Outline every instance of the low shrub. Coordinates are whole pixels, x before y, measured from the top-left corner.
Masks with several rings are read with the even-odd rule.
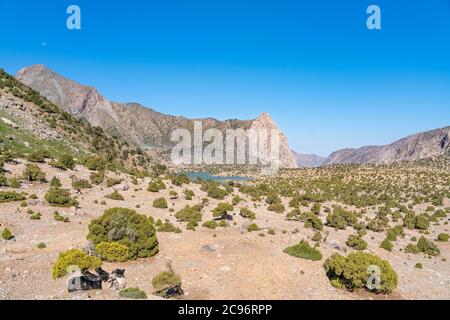
[[[67,223],[71,221],[70,220],[69,218],[62,215],[57,211],[55,211],[54,214],[54,219],[55,221]]]
[[[119,294],[122,298],[131,299],[137,299],[135,300],[143,299],[147,299],[147,295],[146,292],[138,288],[127,288],[120,291]]]
[[[19,193],[12,191],[0,191],[0,203],[13,202],[22,201],[26,199],[26,195],[23,193]]]
[[[168,206],[167,202],[165,198],[158,198],[153,201],[153,206],[154,208],[167,209],[168,207]]]
[[[192,200],[195,195],[193,191],[189,189],[185,189],[183,193],[184,193],[186,201],[187,200]]]
[[[272,203],[274,204],[270,204],[267,209],[268,209],[268,211],[276,212],[277,213],[281,213],[285,212],[285,208],[283,204],[281,203]]]
[[[39,249],[45,249],[47,247],[46,244],[41,242],[42,243],[39,243],[35,246]]]
[[[122,179],[114,178],[108,178],[106,182],[107,187],[110,188],[115,186],[121,184],[123,180]]]
[[[154,294],[160,296],[168,298],[174,295],[171,293],[178,293],[182,292],[181,288],[182,282],[181,277],[171,272],[162,272],[155,276],[152,280],[152,285],[155,290]]]
[[[30,182],[45,182],[45,174],[37,165],[33,164],[27,164],[22,174],[23,179]]]
[[[430,240],[429,240],[422,236],[418,241],[417,246],[420,251],[421,252],[431,256],[436,256],[440,254],[440,251],[438,247]]]
[[[166,187],[164,183],[160,180],[159,179],[157,180],[151,181],[148,186],[147,191],[153,192],[155,193],[160,191],[166,189]]]
[[[347,228],[348,226],[352,226],[356,224],[358,222],[358,218],[356,213],[345,210],[343,208],[339,207],[334,207],[334,209],[333,213],[329,213],[327,216],[326,221],[327,219],[327,225],[334,228],[343,230]]]
[[[347,246],[348,246],[355,249],[356,250],[363,250],[367,249],[367,242],[357,235],[350,235],[346,242]]]
[[[307,241],[303,240],[300,243],[294,246],[286,248],[283,252],[295,257],[314,261],[318,261],[322,259],[322,255],[320,251],[315,248],[311,247]]]
[[[74,207],[78,206],[78,201],[74,200],[76,199],[71,198],[69,191],[64,189],[59,188],[51,187],[44,197],[47,202],[52,206],[59,207]]]
[[[62,186],[61,182],[59,178],[55,176],[55,177],[52,178],[50,182],[50,186],[53,187],[58,188],[62,187]]]
[[[106,198],[119,201],[124,201],[125,199],[116,189],[114,192],[105,196]]]
[[[417,254],[420,253],[420,249],[416,246],[418,245],[410,244],[408,244],[406,248],[405,249],[405,253]]]
[[[250,224],[247,229],[248,232],[252,232],[259,231],[260,229],[258,225],[254,223],[252,224]]]
[[[254,212],[247,208],[244,207],[240,209],[240,216],[244,218],[246,218],[252,220],[256,219],[256,216]]]
[[[381,242],[380,247],[381,248],[388,251],[392,251],[393,249],[393,245],[389,240],[387,237],[385,240]]]
[[[104,260],[111,262],[124,262],[128,260],[129,255],[129,251],[127,246],[114,242],[101,242],[95,246],[95,251],[103,261]]]
[[[363,252],[354,252],[345,257],[339,254],[334,254],[324,262],[324,268],[329,279],[332,285],[339,288],[345,288],[351,291],[364,288],[365,289],[377,293],[383,293],[387,294],[392,292],[397,287],[398,277],[396,273],[388,262],[374,255]],[[377,266],[380,270],[380,286],[376,287],[369,282],[373,272],[371,272],[371,266]]]
[[[1,235],[2,239],[7,240],[7,241],[13,239],[14,237],[14,236],[11,231],[7,228],[6,228],[2,231]]]
[[[415,266],[415,268],[419,269],[423,269],[423,267],[422,263],[416,263]]]
[[[311,228],[317,231],[322,231],[323,229],[323,223],[321,219],[315,214],[311,212],[307,212],[303,217],[305,222],[304,224],[305,228]]]
[[[228,212],[233,211],[234,208],[232,204],[226,203],[219,203],[216,208],[213,209],[212,213],[214,218],[220,217],[221,219],[225,219],[228,213]]]
[[[171,221],[166,220],[165,222],[160,225],[157,229],[158,232],[167,232],[176,233],[180,233],[182,232],[180,228],[177,227],[171,223],[169,222]]]
[[[216,229],[218,226],[217,222],[213,220],[208,221],[204,222],[202,226],[207,228],[210,229]]]
[[[58,160],[56,161],[52,161],[51,165],[56,168],[58,168],[64,170],[71,170],[75,168],[75,162],[72,156],[66,154],[61,156],[60,156]]]
[[[99,185],[104,182],[105,178],[105,174],[103,171],[100,171],[96,172],[91,172],[90,175],[90,182],[95,185]]]
[[[178,211],[175,215],[175,216],[178,221],[187,222],[195,221],[200,222],[202,219],[201,207],[195,207],[185,206],[184,208]]]
[[[123,208],[113,208],[106,211],[100,218],[92,220],[89,226],[89,230],[88,239],[95,245],[105,242],[114,242],[128,247],[129,252],[128,257],[129,260],[154,256],[158,251],[158,242],[156,236],[156,231],[151,219],[143,215],[139,214],[134,210]]]
[[[448,242],[449,238],[449,235],[445,233],[440,233],[438,236],[436,241],[441,242]]]
[[[10,187],[15,189],[19,189],[21,186],[21,184],[19,180],[15,177],[14,177],[10,179],[9,184]]]
[[[102,264],[101,260],[95,257],[87,255],[86,253],[77,249],[73,249],[60,253],[58,258],[56,262],[53,266],[53,271],[52,275],[54,279],[62,277],[66,275],[69,267],[76,266],[81,269],[94,269],[101,266]]]
[[[92,187],[92,186],[88,180],[84,179],[78,179],[76,178],[72,180],[72,186],[74,190],[80,191],[84,189],[91,189]]]

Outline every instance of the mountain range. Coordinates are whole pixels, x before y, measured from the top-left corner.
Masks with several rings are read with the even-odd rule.
[[[35,65],[20,70],[15,76],[18,80],[37,91],[51,101],[60,106],[67,112],[77,117],[86,119],[93,126],[100,127],[111,135],[120,137],[146,150],[169,150],[176,144],[170,140],[172,132],[176,129],[186,129],[193,133],[194,121],[201,121],[204,129],[215,128],[223,132],[227,129],[267,129],[270,134],[270,129],[279,130],[277,125],[267,113],[262,113],[258,118],[251,120],[240,120],[234,119],[222,121],[213,118],[199,119],[190,119],[183,117],[164,114],[136,103],[118,103],[107,100],[95,88],[83,85],[63,77],[43,65]],[[283,167],[290,168],[297,168],[296,159],[289,147],[288,140],[280,130],[280,161]],[[271,151],[269,145],[267,151]]]
[[[194,121],[202,121],[203,129],[216,128],[223,132],[227,129],[248,129],[252,128],[279,129],[268,113],[262,113],[258,118],[250,120],[240,120],[234,119],[222,121],[213,118],[199,119],[189,119],[185,117],[168,115],[137,103],[119,103],[110,101],[100,94],[95,88],[77,83],[58,74],[52,70],[42,65],[35,65],[21,69],[15,76],[19,81],[35,90],[50,101],[75,117],[85,119],[93,126],[102,128],[108,134],[119,137],[138,147],[148,151],[155,150],[168,152],[174,145],[170,138],[174,129],[181,128],[193,131]],[[450,127],[446,127],[412,135],[385,146],[367,146],[357,149],[345,149],[334,152],[327,158],[314,155],[300,154],[290,149],[287,137],[280,130],[280,157],[282,166],[287,168],[306,167],[317,167],[325,165],[370,163],[375,164],[388,164],[399,161],[411,161],[442,154],[450,151]]]

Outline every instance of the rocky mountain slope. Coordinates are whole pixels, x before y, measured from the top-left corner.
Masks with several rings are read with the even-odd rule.
[[[216,128],[222,131],[239,128],[246,129],[254,128],[279,129],[269,115],[264,113],[255,120],[232,120],[220,121],[212,118],[204,119],[192,119],[164,114],[136,103],[118,103],[107,100],[94,88],[82,85],[61,76],[42,65],[35,65],[21,70],[16,74],[16,78],[40,93],[54,103],[60,106],[67,112],[80,118],[84,118],[93,126],[98,126],[102,128],[108,133],[114,136],[119,136],[136,145],[147,150],[151,149],[168,150],[175,144],[169,140],[174,129],[184,128],[192,132],[195,120],[202,121],[203,129]],[[290,150],[287,138],[280,132],[280,146],[281,163],[284,167],[293,168],[298,167],[294,155]]]
[[[345,149],[334,152],[329,157],[324,163],[324,165],[343,164],[356,164],[361,163],[384,164],[388,164],[400,161],[411,161],[444,154],[450,151],[450,126],[444,128],[433,130],[412,135],[385,146],[368,146],[357,149]]]
[[[297,166],[300,168],[311,168],[320,167],[327,159],[326,157],[322,157],[312,154],[300,154],[294,151],[292,151],[294,154],[296,158]]]
[[[37,152],[42,152],[51,157],[57,157],[63,155],[70,155],[79,159],[90,155],[100,156],[112,163],[123,166],[139,163],[136,167],[146,164],[150,159],[142,154],[142,152],[119,138],[114,138],[104,133],[102,129],[90,125],[87,121],[79,119],[71,115],[55,104],[42,97],[39,93],[14,78],[0,68],[0,151],[9,152],[20,155],[27,155]]]

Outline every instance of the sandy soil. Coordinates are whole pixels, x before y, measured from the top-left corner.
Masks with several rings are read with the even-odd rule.
[[[107,290],[70,294],[66,292],[66,279],[52,280],[51,270],[59,252],[72,248],[83,248],[87,243],[86,238],[89,222],[103,213],[105,209],[113,207],[126,207],[156,218],[169,219],[183,230],[181,234],[167,233],[158,233],[160,253],[154,257],[120,264],[105,263],[103,268],[110,271],[116,267],[125,268],[129,287],[138,287],[150,294],[153,290],[151,286],[151,278],[166,268],[166,262],[170,260],[174,269],[183,279],[184,299],[420,299],[450,299],[450,243],[439,243],[441,254],[440,258],[429,259],[421,255],[409,255],[399,251],[407,245],[414,232],[406,230],[406,237],[397,241],[393,252],[388,252],[377,247],[386,235],[369,232],[365,239],[369,244],[368,250],[389,261],[399,276],[399,286],[391,296],[374,295],[363,292],[352,293],[332,287],[322,267],[323,261],[315,262],[296,258],[283,253],[283,249],[313,235],[313,230],[305,229],[302,222],[285,221],[284,214],[269,212],[260,204],[258,209],[250,208],[256,212],[257,218],[254,222],[266,229],[273,228],[277,234],[260,237],[259,232],[250,233],[243,231],[249,222],[238,215],[234,216],[235,225],[214,230],[199,227],[196,232],[186,230],[185,224],[178,223],[168,209],[154,209],[151,202],[160,196],[169,199],[168,192],[173,189],[181,194],[185,187],[176,187],[165,181],[168,189],[155,194],[145,191],[149,180],[140,180],[138,186],[133,185],[128,177],[122,176],[128,182],[130,190],[120,192],[127,201],[116,201],[103,198],[113,190],[103,185],[77,195],[81,208],[57,209],[71,219],[70,223],[55,222],[52,215],[55,210],[44,202],[44,196],[49,188],[48,184],[22,184],[22,191],[38,194],[38,200],[29,200],[27,208],[20,208],[18,203],[0,204],[0,229],[7,227],[15,234],[15,241],[0,241],[0,299],[119,299],[119,293]],[[338,250],[334,249],[337,245],[345,249],[345,240],[353,231],[349,230],[337,232],[327,228],[330,232],[325,242],[321,243],[320,249],[325,259]],[[57,175],[62,180],[64,188],[71,189],[70,175],[89,180],[89,171],[83,167],[77,167],[76,171],[65,172],[42,164],[48,180]],[[177,211],[186,205],[199,203],[206,194],[193,184],[188,187],[197,194],[191,202],[184,199],[168,200],[169,207]],[[10,176],[20,174],[25,166],[22,162],[18,165],[6,165]],[[449,226],[432,227],[430,238],[434,238],[441,232],[448,232]],[[204,210],[204,220],[212,219],[211,210],[218,202],[213,200]],[[30,220],[27,213],[28,208],[43,214],[40,221]],[[48,246],[44,249],[37,249],[36,245],[42,241]],[[420,261],[424,267],[421,271],[413,266]],[[107,205],[94,204],[94,200],[105,200]],[[235,207],[236,213],[245,203]],[[150,299],[157,299],[149,294]],[[446,206],[450,205],[447,198]]]

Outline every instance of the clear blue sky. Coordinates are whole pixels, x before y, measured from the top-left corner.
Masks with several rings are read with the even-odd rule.
[[[165,113],[191,117],[254,118],[264,111],[269,112],[289,138],[291,146],[300,152],[326,155],[339,148],[388,143],[411,133],[450,125],[450,0],[354,0],[336,1],[314,0],[307,1],[265,0],[163,0],[155,1],[57,0],[0,0],[0,66],[12,73],[27,65],[42,63],[67,77],[95,87],[109,99],[122,102],[138,102]],[[66,9],[69,4],[78,4],[82,11],[82,31],[68,31],[65,25]],[[382,8],[382,31],[369,31],[366,27],[366,7],[376,3]]]

